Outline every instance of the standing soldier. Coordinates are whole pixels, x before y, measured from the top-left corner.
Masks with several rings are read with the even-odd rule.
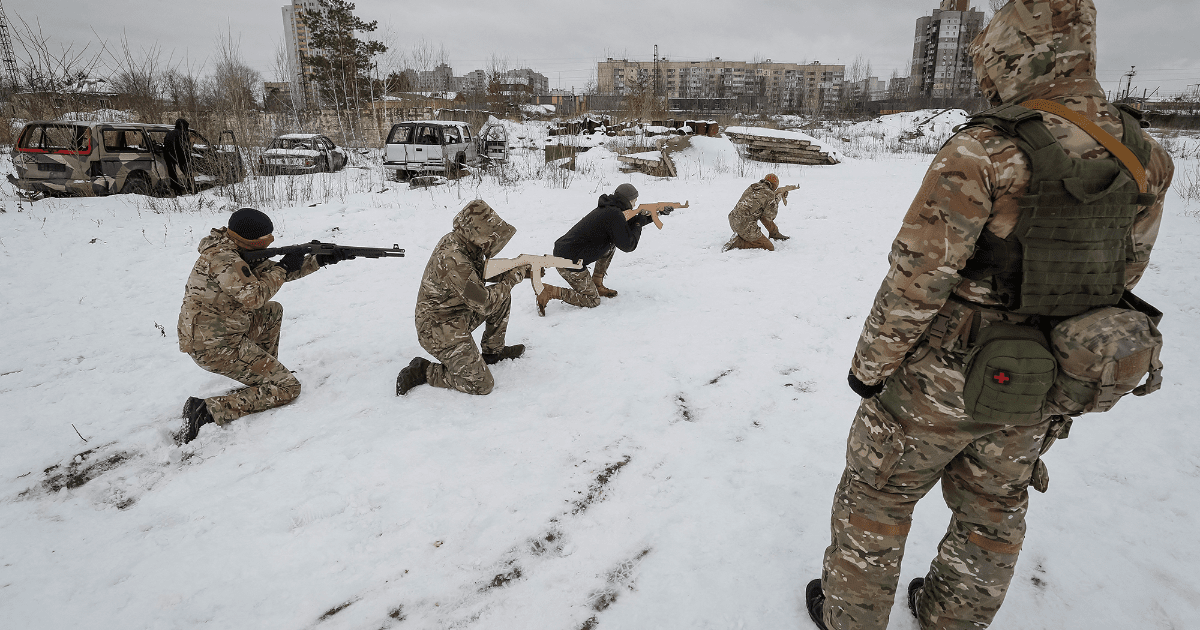
[[[279,302],[269,301],[284,283],[309,275],[321,265],[337,261],[333,258],[318,261],[316,257],[297,252],[286,254],[278,264],[267,259],[252,266],[241,257],[241,252],[266,248],[274,239],[272,222],[266,214],[252,208],[242,208],[231,214],[227,228],[216,228],[198,244],[200,255],[188,279],[178,324],[179,347],[204,369],[236,380],[247,386],[229,394],[205,399],[189,398],[184,407],[184,423],[178,439],[184,444],[195,438],[201,426],[213,422],[222,426],[242,416],[289,403],[300,394],[301,384],[277,359],[283,310]]]
[[[618,186],[612,195],[600,195],[598,206],[555,242],[553,255],[571,260],[583,260],[584,267],[574,270],[558,268],[558,273],[572,288],[568,289],[546,284],[537,298],[538,315],[545,316],[545,306],[553,299],[559,299],[569,304],[587,308],[599,306],[601,297],[614,297],[619,293],[604,286],[603,280],[617,248],[628,253],[634,251],[639,243],[642,227],[654,221],[650,215],[636,210],[637,190],[633,185],[626,183]],[[596,262],[594,274],[588,272],[586,265]]]
[[[475,200],[466,205],[453,220],[453,231],[444,236],[433,250],[423,276],[417,299],[415,318],[418,340],[422,347],[442,363],[434,363],[422,357],[416,357],[397,375],[396,395],[403,395],[418,385],[426,383],[475,395],[486,395],[493,390],[494,380],[487,365],[520,357],[524,350],[524,345],[505,346],[504,341],[511,308],[510,290],[525,278],[530,268],[527,264],[499,275],[495,284],[486,287],[483,281],[486,260],[497,254],[515,234],[516,229],[502,220],[485,201]],[[485,322],[486,326],[482,339],[482,354],[471,333]]]
[[[163,145],[165,162],[172,192],[178,194],[192,191],[194,182],[191,164],[191,157],[192,149],[189,132],[189,123],[184,119],[180,118],[176,120],[174,128],[166,134]]]
[[[774,174],[768,174],[761,180],[748,187],[727,217],[734,234],[724,247],[723,251],[734,249],[764,249],[773,252],[774,246],[769,239],[786,240],[791,238],[781,234],[774,222],[778,212],[778,204],[781,199],[786,203],[788,191],[779,196],[775,192],[779,186],[779,178]],[[768,235],[764,236],[756,224],[761,221],[768,230]]]
[[[1141,129],[1134,115],[1107,102],[1095,75],[1095,9],[1092,0],[1014,0],[1001,8],[970,48],[981,87],[996,108],[977,115],[944,146],[934,160],[892,246],[889,271],[875,299],[853,357],[849,384],[863,399],[849,433],[845,469],[833,498],[831,542],[824,555],[822,577],[806,587],[806,605],[817,626],[830,629],[880,629],[887,627],[914,505],[939,482],[953,517],[926,576],[908,584],[908,605],[923,629],[987,628],[1004,600],[1024,538],[1029,485],[1044,491],[1047,478],[1040,457],[1065,424],[1042,403],[1055,360],[1035,339],[1051,323],[1117,300],[1143,276],[1156,235],[1173,169],[1169,156]],[[976,402],[965,393],[990,380],[1030,388],[1001,370],[968,372],[968,353],[997,340],[1050,364],[1029,371],[1043,395],[1012,395]],[[1038,362],[1020,359],[1030,369]]]

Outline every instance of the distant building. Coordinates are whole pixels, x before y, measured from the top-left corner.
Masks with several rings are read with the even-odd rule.
[[[304,56],[313,54],[316,50],[310,47],[310,33],[302,17],[307,12],[320,12],[320,2],[316,0],[292,0],[292,4],[282,7],[287,55],[287,71],[291,87],[287,94],[288,99],[296,98],[295,106],[303,106],[303,99],[307,92],[307,81],[313,74],[313,67],[303,63]]]
[[[442,92],[455,91],[457,86],[452,68],[445,63],[441,63],[432,70],[417,71],[417,85],[418,91],[427,92]]]
[[[784,108],[817,110],[832,107],[840,98],[845,70],[845,65],[778,63],[767,60],[760,62],[728,61],[717,58],[707,61],[633,61],[609,58],[597,64],[597,87],[600,94],[627,95],[637,93],[657,94],[668,98],[703,99],[749,96],[760,97],[765,103]]]
[[[316,12],[320,10],[320,2],[316,0],[294,0],[290,5],[282,7],[286,44],[291,74],[298,77],[302,69],[305,76],[312,74],[312,68],[302,64],[303,56],[312,54],[309,44],[310,34],[303,20],[303,13],[308,12]]]
[[[868,77],[868,78],[849,85],[846,88],[854,98],[863,101],[871,101],[882,100],[888,97],[888,91],[887,82],[874,77]]]
[[[971,42],[984,26],[985,18],[983,13],[972,8],[968,8],[969,0],[942,0],[940,8],[933,11],[931,16],[918,18],[916,24],[914,49],[910,76],[912,95],[938,98],[975,96],[979,93],[978,85],[967,49]]]

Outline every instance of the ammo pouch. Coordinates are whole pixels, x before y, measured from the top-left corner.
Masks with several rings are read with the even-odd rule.
[[[1162,364],[1159,358],[1163,338],[1155,325],[1161,320],[1162,313],[1127,291],[1117,306],[1095,309],[1063,321],[1051,330],[1050,341],[1059,366],[1059,373],[1049,394],[1050,409],[1053,413],[1074,416],[1090,412],[1102,412],[1111,409],[1119,399],[1129,393],[1141,396],[1160,389]],[[1144,377],[1147,382],[1139,386]]]
[[[1006,323],[994,323],[981,329],[968,356],[964,392],[965,411],[977,422],[1013,426],[1029,426],[1044,421],[1047,395],[1055,381],[1057,366],[1044,334],[1036,327]]]

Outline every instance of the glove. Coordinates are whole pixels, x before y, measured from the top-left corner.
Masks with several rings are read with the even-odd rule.
[[[289,274],[299,271],[303,264],[305,256],[303,252],[294,251],[287,254],[285,254],[278,264]]]
[[[864,399],[871,398],[879,394],[884,388],[883,382],[873,385],[867,385],[858,379],[851,370],[848,375],[848,382],[851,389],[857,394]]]
[[[531,271],[531,265],[523,265],[514,268],[505,273],[501,281],[510,288],[518,284],[526,278]]]
[[[637,214],[629,220],[629,224],[634,227],[643,227],[654,222],[648,212]]]
[[[317,260],[319,265],[323,267],[327,265],[334,264],[344,260],[353,260],[356,256],[348,255],[346,254],[345,250],[339,248],[328,254],[320,254],[316,255]]]

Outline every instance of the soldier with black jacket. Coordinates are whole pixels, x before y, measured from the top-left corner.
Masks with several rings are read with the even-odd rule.
[[[167,133],[164,139],[164,155],[171,188],[173,193],[178,194],[185,192],[191,192],[193,184],[190,159],[191,155],[191,145],[189,135],[189,123],[184,119],[180,118],[175,121],[175,127]]]
[[[651,216],[635,211],[638,190],[628,183],[618,186],[612,195],[601,195],[596,208],[582,219],[555,243],[553,255],[567,259],[583,261],[584,266],[576,270],[558,269],[558,273],[567,281],[571,288],[567,289],[547,284],[537,298],[539,315],[545,316],[545,306],[554,298],[576,306],[594,308],[600,304],[600,297],[615,297],[617,292],[604,286],[603,278],[617,248],[625,252],[633,252],[638,244],[643,226],[652,222]],[[588,272],[587,264],[596,263],[594,274]]]

